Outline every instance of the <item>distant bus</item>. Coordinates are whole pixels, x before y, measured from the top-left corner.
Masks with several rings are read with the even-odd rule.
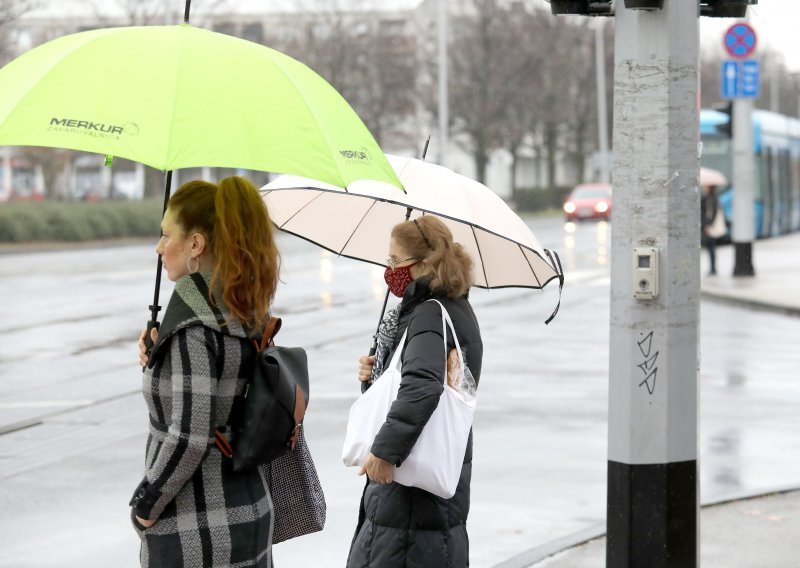
[[[761,238],[780,235],[800,230],[800,120],[764,110],[754,110],[752,114],[753,142],[752,157],[754,164],[755,235]],[[732,140],[719,127],[728,124],[729,118],[727,114],[713,110],[702,110],[700,114],[700,134],[703,145],[701,159],[701,165],[721,171],[732,181]],[[732,220],[733,192],[729,186],[720,193],[720,201],[729,224]]]

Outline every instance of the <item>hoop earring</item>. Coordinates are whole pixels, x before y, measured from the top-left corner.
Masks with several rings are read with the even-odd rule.
[[[200,268],[200,262],[199,257],[190,257],[192,256],[188,257],[186,263],[187,269],[190,274],[193,273],[198,272]],[[192,260],[196,261],[196,266],[194,270],[192,269],[191,264]]]

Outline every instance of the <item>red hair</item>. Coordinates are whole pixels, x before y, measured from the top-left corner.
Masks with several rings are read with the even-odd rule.
[[[280,259],[266,205],[255,187],[243,177],[233,176],[221,180],[217,185],[199,180],[186,183],[169,199],[169,207],[185,233],[199,232],[204,235],[214,256],[211,284],[212,302],[218,302],[214,292],[221,289],[221,301],[228,311],[247,328],[254,329],[264,324],[269,316],[269,309],[276,292],[279,275]]]

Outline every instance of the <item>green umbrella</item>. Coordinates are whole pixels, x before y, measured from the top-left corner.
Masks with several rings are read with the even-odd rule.
[[[171,26],[125,27],[93,30],[61,37],[29,51],[0,69],[0,145],[59,147],[127,158],[166,171],[165,207],[170,192],[171,170],[203,166],[241,168],[302,175],[345,187],[355,180],[379,180],[403,187],[379,147],[357,114],[333,87],[305,65],[273,49],[241,39],[192,27],[188,23],[190,0],[186,3],[185,24]],[[157,326],[161,262],[158,258],[154,298],[148,329]]]
[[[196,167],[231,167],[304,175],[344,187],[358,179],[384,180],[400,187],[400,183],[376,142],[357,114],[333,87],[304,64],[266,46],[183,24],[171,26],[131,27],[100,29],[64,36],[33,49],[0,69],[0,144],[58,147],[123,157],[162,170]]]

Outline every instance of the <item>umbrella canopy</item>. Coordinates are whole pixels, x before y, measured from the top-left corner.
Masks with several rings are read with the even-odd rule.
[[[725,175],[721,172],[712,168],[701,167],[699,177],[701,186],[712,186],[723,187],[728,185],[728,181]]]
[[[388,155],[389,162],[397,173],[406,192],[384,183],[361,181],[355,182],[346,189],[306,178],[288,175],[281,176],[261,189],[273,221],[278,228],[306,239],[339,255],[384,266],[392,228],[410,215],[411,219],[424,215],[436,215],[450,228],[456,241],[462,244],[474,260],[474,278],[476,286],[484,288],[518,287],[541,288],[554,279],[563,280],[563,273],[556,254],[543,248],[524,221],[496,194],[485,185],[440,166],[415,159]]]
[[[65,36],[37,47],[0,69],[0,144],[58,147],[123,157],[163,170],[205,166],[242,168],[305,175],[344,187],[357,179],[378,180],[399,186],[399,181],[363,122],[336,90],[305,65],[277,51],[255,43],[183,24],[171,26],[127,27],[94,30]]]

